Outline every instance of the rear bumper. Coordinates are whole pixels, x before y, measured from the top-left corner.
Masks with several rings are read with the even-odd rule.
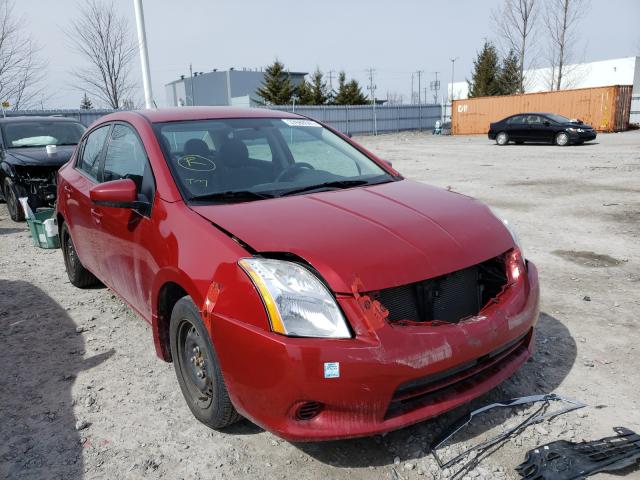
[[[460,323],[435,326],[395,326],[388,323],[369,335],[359,335],[356,339],[332,340],[289,338],[267,332],[230,318],[216,317],[212,323],[212,335],[232,401],[240,413],[264,428],[286,439],[294,441],[322,440],[366,436],[401,428],[441,414],[459,405],[466,403],[492,389],[513,374],[531,356],[534,343],[534,328],[539,312],[539,291],[536,267],[529,262],[527,274],[503,292],[496,303],[487,307],[477,316]],[[297,419],[297,410],[304,402],[320,402],[323,406],[321,413],[309,420]],[[357,301],[345,296],[338,299],[348,318],[359,314]],[[339,363],[339,377],[325,378],[325,363]]]

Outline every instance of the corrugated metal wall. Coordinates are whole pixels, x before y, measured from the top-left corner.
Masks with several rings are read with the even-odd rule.
[[[442,110],[440,105],[415,105],[375,106],[375,119],[373,105],[363,105],[345,106],[329,105],[327,106],[295,106],[295,113],[307,116],[321,122],[326,123],[346,134],[368,134],[396,132],[406,130],[432,130],[436,121],[441,119]],[[294,110],[290,104],[286,106],[271,106],[267,108],[274,110],[290,112]]]
[[[640,124],[640,95],[632,96],[631,108],[630,115],[630,123],[636,124]]]
[[[432,130],[436,121],[441,119],[441,105],[420,105],[376,106],[374,120],[374,108],[370,105],[344,106],[327,105],[329,106],[296,106],[295,112],[328,124],[340,131],[347,134],[367,134],[396,132],[406,130]],[[47,110],[7,111],[6,116],[19,116],[23,115],[42,116],[48,116],[57,115],[76,119],[85,125],[89,125],[99,118],[115,110],[99,110],[95,109],[87,110],[75,109],[77,110]],[[292,112],[293,106],[269,106],[273,110]]]
[[[7,110],[4,114],[8,117],[15,116],[59,116],[76,119],[86,126],[88,126],[103,116],[114,112],[116,110],[106,109],[91,109],[87,110],[81,109],[59,109],[55,110],[33,110],[11,111]]]
[[[632,85],[567,90],[519,95],[472,98],[463,100],[454,100],[452,111],[452,134],[480,134],[488,132],[489,124],[511,115],[526,112],[550,112],[560,114],[570,118],[578,118],[591,125],[599,131],[620,131],[628,128]]]

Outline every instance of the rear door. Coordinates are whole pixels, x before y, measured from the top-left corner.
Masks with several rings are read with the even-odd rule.
[[[525,123],[525,117],[522,115],[516,115],[511,117],[506,120],[506,130],[509,136],[510,140],[517,141],[522,141],[527,140],[527,126]]]
[[[151,221],[151,208],[147,211],[124,208],[99,207],[101,230],[101,256],[103,264],[105,282],[146,319],[151,319],[151,307],[150,298],[153,276],[157,266],[148,247],[158,235]],[[127,178],[133,180],[137,187],[138,199],[152,204],[155,194],[155,182],[144,146],[137,133],[131,125],[123,123],[115,123],[110,133],[101,168],[101,179],[105,182]]]
[[[91,188],[99,182],[99,166],[104,152],[104,148],[111,126],[107,124],[99,127],[89,133],[78,148],[78,154],[74,168],[66,170],[66,181],[63,187],[62,198],[57,200],[64,202],[67,215],[67,222],[75,248],[84,267],[102,279],[101,263],[99,259],[100,245],[100,229],[99,220],[96,216],[96,210],[90,199],[89,192]]]

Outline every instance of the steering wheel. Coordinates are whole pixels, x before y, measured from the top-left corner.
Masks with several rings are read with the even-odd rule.
[[[311,164],[304,162],[298,162],[285,168],[275,179],[276,182],[288,181],[292,179],[299,171],[304,169],[315,170],[315,169]]]

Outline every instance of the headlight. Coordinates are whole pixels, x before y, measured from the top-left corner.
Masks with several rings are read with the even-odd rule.
[[[567,128],[566,130],[573,133],[574,132],[578,131],[578,129],[571,127]]]
[[[273,331],[290,336],[305,337],[350,338],[351,334],[345,320],[332,295],[323,283],[307,268],[292,262],[272,259],[256,258],[244,258],[237,263],[250,277],[261,296],[266,308]]]
[[[523,247],[519,238],[519,237],[516,232],[512,225],[507,220],[503,218],[501,220],[511,235],[514,242],[520,251],[521,255],[524,260],[525,257]]]

